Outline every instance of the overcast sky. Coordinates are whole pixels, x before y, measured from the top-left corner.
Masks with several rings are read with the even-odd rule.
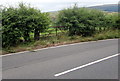
[[[20,2],[28,3],[32,5],[30,6],[33,6],[41,10],[42,12],[55,11],[70,7],[71,6],[76,3],[77,3],[79,7],[83,7],[94,6],[98,5],[111,4],[116,4],[120,1],[118,0],[0,0],[0,5],[8,6],[9,5],[15,6]]]

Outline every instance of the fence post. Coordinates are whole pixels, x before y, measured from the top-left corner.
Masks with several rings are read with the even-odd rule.
[[[57,35],[57,25],[56,27],[56,37]]]

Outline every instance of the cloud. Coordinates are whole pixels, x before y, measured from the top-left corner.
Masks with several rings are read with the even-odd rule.
[[[81,7],[92,6],[96,5],[109,4],[114,4],[119,2],[119,0],[83,0],[85,1],[81,0],[0,0],[0,6],[1,4],[6,6],[7,5],[17,6],[18,2],[24,2],[30,4],[35,7],[42,10],[43,11],[52,11],[61,10],[61,9],[69,7],[75,3],[78,3],[78,6]]]

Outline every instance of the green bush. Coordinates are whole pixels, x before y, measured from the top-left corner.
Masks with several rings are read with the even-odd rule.
[[[2,42],[3,47],[8,47],[13,46],[19,43],[20,43],[21,36],[23,38],[25,42],[27,42],[31,41],[30,36],[31,32],[35,33],[34,34],[34,38],[35,40],[39,40],[40,38],[40,33],[45,31],[48,27],[50,22],[49,21],[49,17],[47,13],[41,13],[41,11],[37,9],[31,7],[22,3],[21,2],[17,8],[11,7],[2,9],[2,29],[3,27],[2,34]]]
[[[117,18],[119,19],[116,19],[114,27],[114,29],[116,29],[120,30],[120,17]],[[120,15],[119,14],[119,16],[120,16]]]
[[[61,11],[60,12],[58,16],[57,24],[61,26],[65,26],[64,29],[64,30],[68,30],[70,36],[75,35],[89,36],[93,35],[96,31],[96,27],[102,27],[106,26],[107,20],[106,13],[105,13],[101,11],[92,9],[84,8],[78,8],[76,5],[72,8],[65,9]]]
[[[22,34],[19,28],[18,29],[16,22],[17,24],[18,18],[18,12],[16,12],[17,9],[10,7],[12,8],[4,9],[2,11],[2,46],[4,47],[8,46],[8,47],[12,45],[16,45],[14,44],[18,43],[19,39],[20,38]]]

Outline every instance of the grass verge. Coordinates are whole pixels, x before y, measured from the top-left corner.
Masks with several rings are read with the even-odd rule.
[[[66,44],[76,43],[81,42],[94,41],[107,39],[120,38],[120,30],[108,30],[110,31],[106,31],[99,33],[98,33],[90,37],[73,36],[69,36],[66,34],[65,33],[57,36],[54,35],[52,36],[41,38],[41,40],[37,41],[33,41],[28,43],[24,43],[19,45],[15,47],[5,48],[3,48],[1,54],[5,55],[4,54],[19,52],[24,51],[32,51],[36,49],[39,49],[48,47],[61,45]]]

